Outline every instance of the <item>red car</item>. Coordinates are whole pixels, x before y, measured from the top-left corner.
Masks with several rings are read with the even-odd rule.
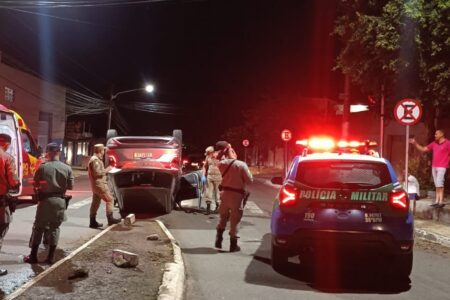
[[[175,199],[180,186],[180,181],[182,174],[182,135],[181,130],[174,130],[172,136],[114,136],[117,134],[110,134],[107,143],[106,159],[113,168],[109,173],[109,183],[118,204],[121,214],[125,215],[131,212],[152,211],[156,208],[166,213],[170,213],[175,204]]]

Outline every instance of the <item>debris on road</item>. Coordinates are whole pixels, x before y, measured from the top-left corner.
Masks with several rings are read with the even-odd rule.
[[[129,214],[124,220],[124,225],[129,226],[130,226],[135,223],[136,219],[135,214]]]
[[[139,262],[139,258],[138,255],[130,252],[121,250],[119,249],[115,249],[112,253],[112,260],[113,262],[116,266],[124,268],[129,267],[133,267],[137,266]]]
[[[148,236],[147,237],[146,239],[151,241],[155,241],[159,240],[159,235],[157,234],[152,234]]]
[[[84,278],[89,276],[89,270],[83,267],[80,267],[73,270],[72,274],[69,275],[68,278],[70,280],[81,278]]]

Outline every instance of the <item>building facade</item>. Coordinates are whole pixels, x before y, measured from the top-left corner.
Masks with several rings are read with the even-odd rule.
[[[38,145],[43,148],[50,142],[56,142],[63,145],[65,130],[65,123],[66,117],[65,113],[66,107],[66,88],[62,86],[49,82],[22,70],[18,67],[11,63],[4,57],[3,60],[0,52],[0,104],[4,105],[20,114],[30,129],[33,137]]]

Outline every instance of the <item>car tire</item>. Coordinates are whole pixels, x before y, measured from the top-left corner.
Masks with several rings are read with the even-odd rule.
[[[166,214],[172,213],[171,212],[173,208],[173,196],[168,198],[167,197],[166,202],[163,208],[163,212]]]
[[[409,252],[411,253],[398,255],[393,259],[395,259],[395,263],[394,264],[395,268],[394,273],[399,276],[405,278],[409,277],[412,271],[413,263],[413,252]]]
[[[182,144],[182,130],[178,129],[174,129],[176,130],[173,130],[173,137],[177,140],[180,145],[181,148]]]
[[[289,264],[288,260],[289,256],[285,249],[283,249],[272,243],[271,254],[271,263],[274,270],[279,271],[284,271],[288,268]]]
[[[118,136],[117,130],[115,129],[108,129],[107,132],[106,137],[106,141],[107,143],[109,139],[113,138]]]

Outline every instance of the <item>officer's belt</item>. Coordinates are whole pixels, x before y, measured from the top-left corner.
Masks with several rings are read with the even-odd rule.
[[[234,188],[225,186],[221,186],[222,191],[230,191],[238,193],[244,196],[246,195],[246,191],[241,189]]]
[[[47,193],[42,192],[38,195],[42,198],[48,198],[53,197],[64,198],[64,193],[59,192]]]

